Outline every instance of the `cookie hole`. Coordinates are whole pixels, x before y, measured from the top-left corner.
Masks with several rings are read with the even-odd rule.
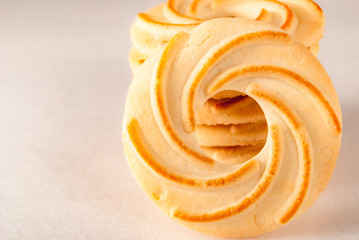
[[[259,105],[254,99],[243,93],[237,91],[227,90],[218,93],[206,101],[203,107],[196,117],[196,137],[201,147],[210,157],[219,162],[226,164],[237,164],[242,163],[252,158],[259,153],[264,146],[267,138],[267,123],[263,111]]]

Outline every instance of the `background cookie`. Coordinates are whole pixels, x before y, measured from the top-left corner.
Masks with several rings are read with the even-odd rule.
[[[199,24],[210,19],[222,17],[230,17],[251,19],[271,24],[271,25],[282,29],[301,42],[310,49],[316,55],[319,50],[319,41],[322,37],[324,30],[324,16],[321,9],[316,3],[311,0],[297,0],[295,1],[287,0],[189,0],[168,0],[167,2],[154,7],[146,12],[137,14],[136,20],[131,29],[131,35],[132,41],[136,50],[131,50],[130,57],[130,64],[133,72],[136,72],[136,68],[142,64],[145,59],[164,47],[171,38],[180,31],[188,32]]]

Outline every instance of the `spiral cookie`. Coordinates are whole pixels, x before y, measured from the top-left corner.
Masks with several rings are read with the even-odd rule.
[[[222,17],[229,17],[253,19],[279,27],[311,49],[314,54],[317,54],[319,50],[319,41],[323,35],[324,27],[324,16],[320,7],[311,0],[298,0],[294,1],[290,0],[168,0],[168,2],[159,5],[143,13],[138,14],[136,20],[131,29],[131,36],[134,47],[131,49],[129,59],[133,72],[150,56],[163,48],[172,37],[181,31],[188,32],[196,26],[205,21],[210,19]]]
[[[148,59],[134,77],[127,96],[123,125],[123,139],[128,162],[133,173],[141,186],[151,199],[172,218],[189,227],[205,233],[228,237],[245,237],[258,235],[273,230],[294,219],[312,205],[327,184],[334,168],[341,141],[341,111],[335,90],[325,70],[309,49],[280,29],[257,21],[232,18],[218,18],[201,24],[188,33],[182,32],[176,35],[160,53]],[[237,159],[233,158],[239,153],[244,157]],[[226,125],[226,120],[235,125]],[[218,107],[215,112],[210,109]]]

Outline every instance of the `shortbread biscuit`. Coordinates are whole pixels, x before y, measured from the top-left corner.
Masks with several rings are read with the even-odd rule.
[[[196,125],[195,131],[197,136],[198,143],[202,146],[211,147],[220,146],[255,145],[259,143],[264,143],[267,137],[267,125],[266,121],[258,121],[260,122],[241,124],[219,125]]]
[[[123,124],[123,140],[128,163],[139,184],[155,204],[176,221],[199,231],[223,237],[249,237],[271,231],[296,218],[311,206],[325,187],[334,169],[340,146],[342,126],[342,117],[339,103],[334,87],[324,68],[307,47],[279,28],[261,22],[236,18],[220,18],[207,21],[188,32],[180,32],[167,43],[163,49],[146,60],[133,79],[127,96]],[[223,146],[219,143],[201,147],[196,132],[199,117],[207,102],[222,101],[222,97],[234,98],[249,96],[263,111],[264,119],[249,121],[254,124],[264,120],[268,129],[265,145]],[[216,112],[206,112],[208,120],[215,117]],[[244,157],[234,158],[236,152]]]
[[[311,0],[210,0],[168,0],[167,2],[159,5],[143,13],[139,13],[131,29],[131,35],[132,41],[136,50],[140,55],[131,55],[130,62],[133,72],[136,72],[137,67],[143,62],[144,56],[148,57],[164,47],[171,38],[179,32],[188,32],[201,23],[210,19],[222,17],[228,17],[252,19],[270,24],[274,26],[282,29],[305,45],[316,55],[319,50],[319,41],[322,37],[325,23],[324,16],[321,9],[316,3]]]
[[[263,143],[259,143],[259,144],[246,145],[242,146],[241,145],[233,146],[219,146],[211,147],[201,146],[202,149],[211,157],[218,162],[225,164],[240,164],[252,158],[260,152],[264,145]]]
[[[216,99],[210,98],[204,105],[198,114],[196,123],[200,125],[206,124],[207,125],[211,125],[222,124],[226,125],[233,124],[240,124],[260,121],[265,119],[263,112],[259,105],[251,98],[247,96],[239,96],[234,98]]]

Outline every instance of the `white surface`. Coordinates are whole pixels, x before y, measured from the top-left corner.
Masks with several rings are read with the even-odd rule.
[[[148,199],[136,183],[127,166],[123,153],[121,138],[121,121],[126,91],[132,77],[127,62],[127,54],[130,47],[129,28],[137,12],[144,10],[160,1],[121,0],[55,1],[20,1],[0,0],[0,240],[17,239],[158,239],[217,239],[186,228],[171,220]],[[330,1],[320,0],[320,4],[323,8],[327,20],[325,37],[321,42],[320,58],[336,86],[343,112],[344,128],[342,148],[335,172],[327,188],[312,208],[297,220],[274,232],[265,235],[257,239],[359,239],[359,129],[359,64],[359,19],[357,12],[359,5],[355,0]]]

